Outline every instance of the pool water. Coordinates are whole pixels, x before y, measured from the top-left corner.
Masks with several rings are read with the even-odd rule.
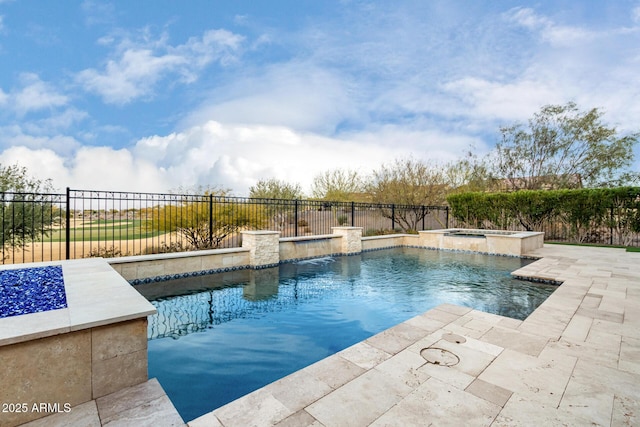
[[[443,303],[455,304],[523,320],[554,291],[556,287],[511,279],[510,272],[532,261],[522,259],[409,248],[400,248],[365,253],[361,255],[318,259],[288,264],[269,270],[247,270],[162,283],[162,290],[174,289],[183,295],[159,297],[151,301],[159,312],[149,318],[149,376],[157,378],[183,418],[189,421],[267,384]],[[142,293],[159,294],[146,288]]]

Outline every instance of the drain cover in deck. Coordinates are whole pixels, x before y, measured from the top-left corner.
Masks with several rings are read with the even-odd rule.
[[[429,363],[437,365],[446,366],[453,366],[457,364],[460,360],[458,356],[448,350],[439,348],[430,347],[421,350],[420,355]]]

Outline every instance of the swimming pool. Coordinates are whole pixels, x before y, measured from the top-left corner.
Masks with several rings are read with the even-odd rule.
[[[398,248],[365,253],[361,255],[318,259],[286,264],[274,269],[254,271],[246,270],[158,284],[163,289],[176,289],[183,295],[157,297],[151,301],[159,312],[149,318],[149,377],[157,377],[183,418],[188,421],[299,369],[443,303],[451,303],[523,320],[552,293],[556,286],[536,284],[512,279],[509,273],[532,261],[516,258],[459,253],[411,248]],[[149,287],[141,292],[162,294],[157,288]]]

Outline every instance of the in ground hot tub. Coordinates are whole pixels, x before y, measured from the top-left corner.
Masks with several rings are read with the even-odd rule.
[[[521,256],[535,249],[542,247],[544,242],[544,232],[536,232],[497,230],[465,229],[455,229],[420,231],[420,245],[430,248],[456,250],[513,256]]]

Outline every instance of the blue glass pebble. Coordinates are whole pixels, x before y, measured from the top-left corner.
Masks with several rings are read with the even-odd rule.
[[[44,267],[26,268],[0,271],[0,318],[66,308],[67,303],[61,265]]]

